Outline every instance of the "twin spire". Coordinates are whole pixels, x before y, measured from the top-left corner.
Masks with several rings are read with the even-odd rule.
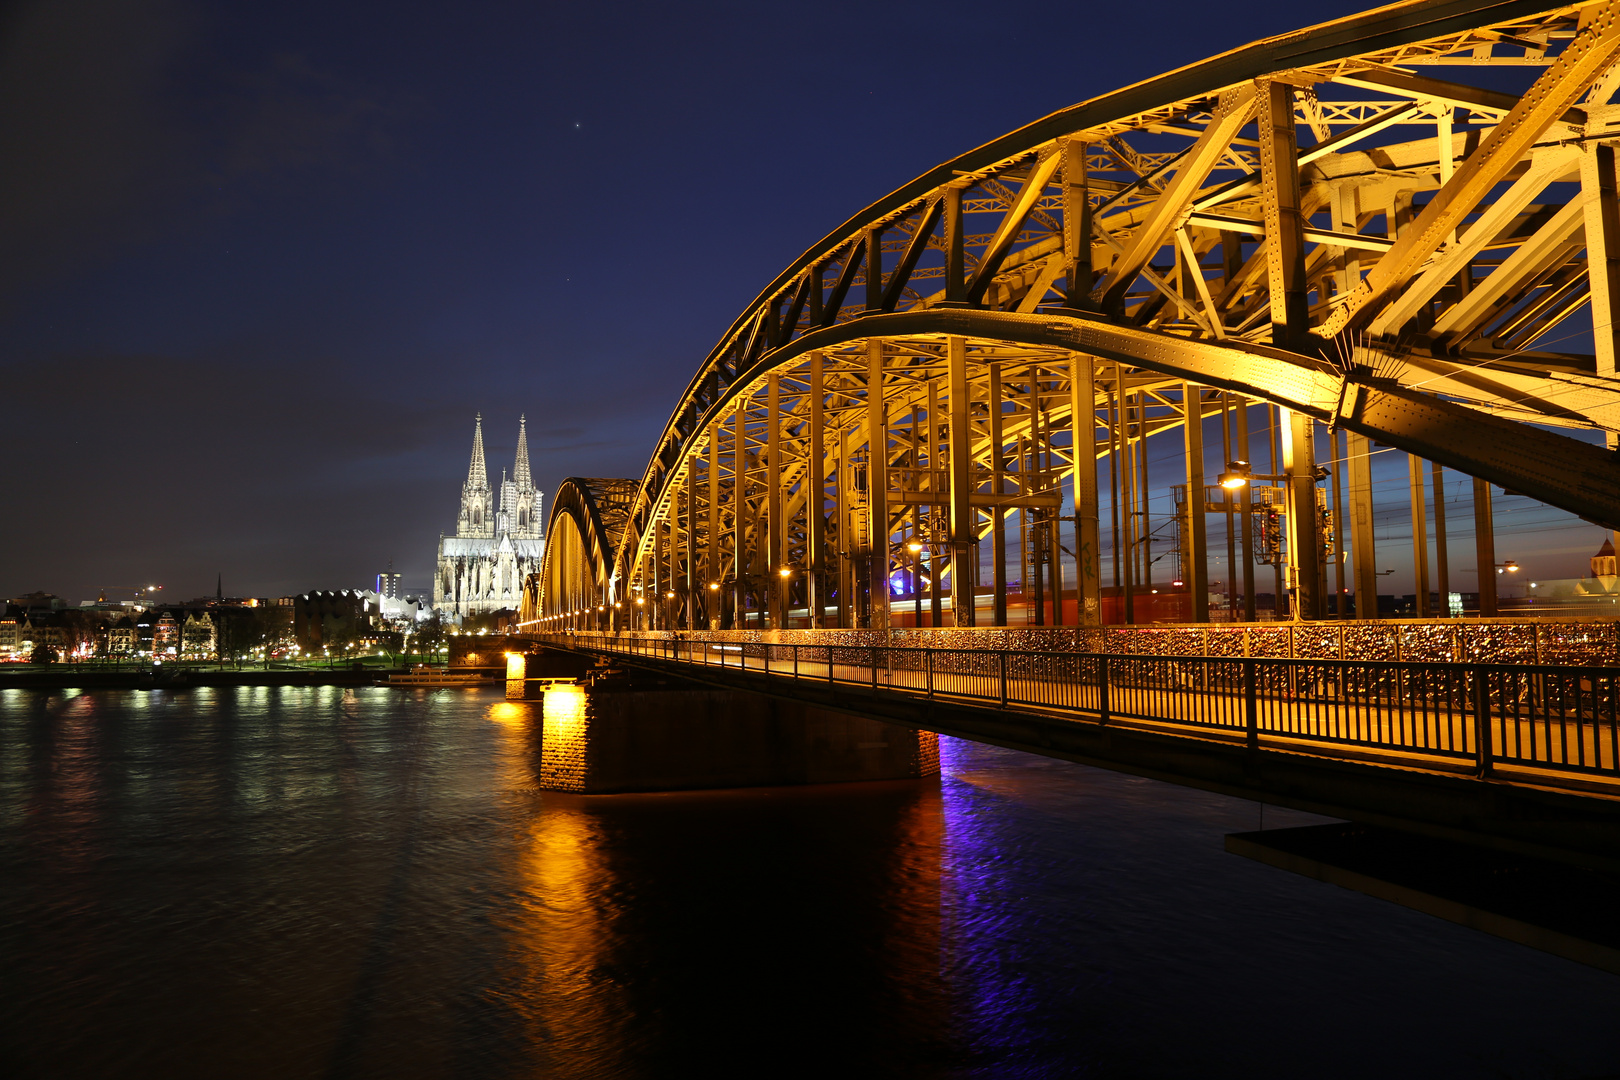
[[[467,482],[469,489],[476,490],[488,489],[489,485],[481,424],[481,413],[476,413],[473,447]],[[526,434],[526,416],[520,416],[520,427],[516,451],[516,458],[513,480],[520,488],[533,487],[532,482]]]
[[[543,531],[541,493],[534,487],[529,458],[525,417],[521,417],[513,474],[510,480],[503,469],[499,491],[491,490],[482,431],[482,416],[479,412],[475,417],[475,429],[472,453],[467,480],[464,484],[456,536],[463,538],[493,538],[509,535],[515,539],[542,539]]]

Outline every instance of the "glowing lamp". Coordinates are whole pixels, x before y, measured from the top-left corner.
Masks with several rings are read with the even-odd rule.
[[[912,540],[907,545],[907,550],[914,554],[921,552],[922,548],[922,544],[916,540]]]
[[[710,582],[708,585],[708,589],[711,591],[718,591],[721,585],[717,582]]]
[[[789,566],[784,566],[779,569],[779,576],[785,579],[791,576],[792,572],[792,568]]]
[[[671,600],[676,599],[676,593],[673,591],[669,591],[667,594],[667,598]]]
[[[1219,484],[1223,489],[1232,490],[1240,489],[1248,485],[1251,469],[1249,461],[1235,460],[1228,463],[1226,471],[1222,473],[1219,479]]]

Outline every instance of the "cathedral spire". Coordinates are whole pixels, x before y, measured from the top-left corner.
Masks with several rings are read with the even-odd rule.
[[[515,469],[513,478],[520,490],[532,488],[532,484],[526,435],[526,417],[520,414],[520,429],[517,444]]]
[[[467,485],[471,489],[485,489],[489,487],[481,427],[481,413],[475,415],[475,432],[471,462],[470,462]]]

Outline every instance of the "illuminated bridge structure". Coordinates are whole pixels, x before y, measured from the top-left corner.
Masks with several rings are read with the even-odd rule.
[[[544,569],[524,616],[548,627],[890,626],[898,616],[931,625],[1004,623],[1010,582],[1040,621],[1138,621],[1153,578],[1142,529],[1148,456],[1174,441],[1187,462],[1177,545],[1189,621],[1206,619],[1209,510],[1235,521],[1236,566],[1271,567],[1299,618],[1320,618],[1331,596],[1376,594],[1367,458],[1372,441],[1409,452],[1421,508],[1421,460],[1475,476],[1480,543],[1489,547],[1489,484],[1531,496],[1608,528],[1620,527],[1620,384],[1615,375],[1620,208],[1616,192],[1620,23],[1615,7],[1418,0],[1265,40],[1054,113],[933,169],[839,225],[768,284],[696,368],[638,481],[569,480],[556,503]],[[1215,484],[1229,459],[1250,462],[1251,484],[1228,499]],[[1107,528],[1118,556],[1102,567],[1098,530]],[[1255,575],[1245,572],[1245,616],[1254,616]],[[1556,348],[1591,334],[1590,354]]]
[[[714,659],[689,644],[708,634],[780,642],[803,632],[894,634],[921,627],[1070,626],[1079,634],[1111,624],[1208,623],[1212,536],[1242,575],[1223,617],[1253,624],[1262,593],[1298,628],[1377,596],[1369,457],[1375,443],[1408,454],[1419,615],[1430,615],[1424,481],[1446,467],[1473,477],[1477,566],[1493,567],[1491,485],[1529,496],[1610,530],[1620,529],[1620,381],[1616,372],[1619,273],[1620,3],[1555,6],[1543,0],[1413,0],[1265,40],[1060,110],[938,166],[844,221],[769,282],[696,367],[638,480],[568,479],[555,498],[542,572],[529,580],[521,619],[530,634],[574,633],[616,652],[651,632],[688,641],[659,663]],[[1183,464],[1175,484],[1177,573],[1156,579],[1146,511],[1167,450]],[[1456,684],[1459,715],[1495,715],[1481,676]],[[1481,574],[1481,615],[1495,614],[1494,574]],[[1436,570],[1446,596],[1445,525],[1437,520]],[[980,736],[1040,750],[1046,734]]]

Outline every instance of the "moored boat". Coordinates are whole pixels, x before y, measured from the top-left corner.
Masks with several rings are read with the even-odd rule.
[[[407,673],[396,673],[377,681],[377,685],[384,686],[428,687],[460,687],[493,685],[502,682],[501,676],[482,672],[454,672],[444,668],[434,668],[418,664]]]

